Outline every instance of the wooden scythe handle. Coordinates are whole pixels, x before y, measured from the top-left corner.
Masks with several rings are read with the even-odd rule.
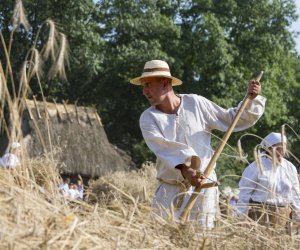
[[[203,174],[206,178],[210,175],[214,168],[216,162],[221,153],[229,138],[239,119],[242,113],[249,102],[251,100],[249,95],[247,95],[244,99],[230,126],[224,136],[218,148],[215,152],[208,165]],[[201,190],[203,185],[205,185],[205,180],[204,178],[204,182],[200,187],[196,187],[192,195],[188,201],[180,217],[182,222],[186,221],[190,211],[194,205],[195,202],[198,195]],[[257,76],[256,80],[259,82],[263,74],[262,70],[258,76]]]

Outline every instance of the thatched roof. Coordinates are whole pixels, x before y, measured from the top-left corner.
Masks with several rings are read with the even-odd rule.
[[[128,155],[121,151],[109,143],[100,118],[95,109],[90,107],[78,107],[72,104],[60,104],[27,100],[26,103],[26,109],[23,115],[22,128],[24,135],[24,142],[29,156],[34,157],[42,155],[45,153],[52,154],[54,158],[59,164],[64,174],[78,174],[95,177],[101,176],[117,170],[124,170],[133,165],[132,161]]]

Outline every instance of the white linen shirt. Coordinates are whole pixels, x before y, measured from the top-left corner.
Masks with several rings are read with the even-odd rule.
[[[63,195],[63,196],[67,196],[70,188],[69,187],[68,183],[62,183],[59,187],[60,190]]]
[[[78,190],[74,189],[69,189],[67,193],[67,197],[72,200],[74,200],[80,198],[80,194]]]
[[[296,213],[296,219],[300,221],[300,193],[299,182],[296,167],[289,161],[283,158],[279,165],[272,167],[272,159],[266,156],[261,156],[261,163],[262,169],[258,168],[256,162],[251,163],[244,171],[241,179],[239,183],[240,190],[238,204],[237,202],[237,207],[240,213],[247,214],[249,209],[248,205],[250,198],[254,201],[280,206],[284,206],[291,204]]]
[[[17,155],[11,153],[7,153],[3,155],[2,158],[1,157],[3,167],[12,168],[14,168],[20,165],[21,164],[19,159]]]
[[[213,154],[213,150],[210,145],[211,141],[211,130],[216,129],[222,131],[226,131],[232,122],[241,104],[235,108],[225,109],[205,98],[195,94],[180,94],[181,102],[177,114],[167,114],[160,111],[154,106],[152,106],[143,112],[140,118],[140,127],[146,143],[150,149],[157,157],[157,178],[167,182],[179,182],[183,180],[181,173],[175,166],[181,164],[190,162],[192,156],[198,156],[201,160],[200,171],[204,171]],[[266,99],[261,96],[257,96],[254,100],[250,101],[241,116],[236,126],[235,131],[242,130],[254,125],[263,113]],[[216,179],[214,172],[211,178]]]

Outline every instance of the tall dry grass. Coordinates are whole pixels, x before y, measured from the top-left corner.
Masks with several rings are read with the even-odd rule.
[[[16,0],[11,26],[12,27],[8,41],[8,43],[0,30],[0,40],[1,38],[0,48],[5,56],[0,60],[0,133],[5,133],[9,140],[10,144],[14,141],[22,141],[21,119],[26,103],[26,99],[31,88],[30,85],[33,79],[39,84],[42,101],[46,102],[43,92],[42,83],[42,79],[58,77],[64,80],[66,79],[66,69],[69,65],[68,54],[69,54],[68,43],[65,35],[58,30],[54,22],[48,18],[39,28],[33,39],[31,48],[29,48],[22,65],[11,65],[11,56],[12,44],[14,39],[14,35],[19,29],[23,29],[31,34],[30,25],[26,17],[24,8],[21,0]],[[46,75],[44,66],[50,63],[52,65]],[[9,119],[4,119],[4,110],[8,110],[9,115]],[[48,34],[46,42],[41,38],[44,33]],[[45,45],[39,49],[41,44]],[[43,137],[39,139],[43,142]],[[47,145],[43,145],[45,150]],[[37,131],[39,129],[36,125]]]
[[[152,214],[150,204],[155,185],[155,167],[149,164],[139,171],[127,172],[119,172],[102,178],[93,182],[87,201],[69,201],[58,193],[59,175],[56,166],[53,162],[42,159],[38,159],[28,163],[32,166],[33,173],[24,173],[4,170],[0,171],[0,219],[1,223],[0,232],[0,249],[299,249],[300,243],[300,238],[295,229],[292,233],[279,229],[265,227],[249,220],[240,220],[231,215],[220,217],[215,228],[209,231],[200,229],[197,222],[190,222],[182,224],[172,219],[163,219]],[[94,200],[89,199],[93,196]]]

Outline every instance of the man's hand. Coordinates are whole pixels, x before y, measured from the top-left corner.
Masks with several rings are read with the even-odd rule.
[[[180,165],[175,168],[182,170],[181,171],[181,173],[184,178],[187,179],[192,186],[199,187],[201,186],[201,183],[204,178],[204,177],[199,174],[197,170],[194,169],[183,164]]]
[[[261,85],[259,80],[251,80],[248,85],[248,92],[247,90],[248,95],[251,100],[255,99],[261,92]]]

